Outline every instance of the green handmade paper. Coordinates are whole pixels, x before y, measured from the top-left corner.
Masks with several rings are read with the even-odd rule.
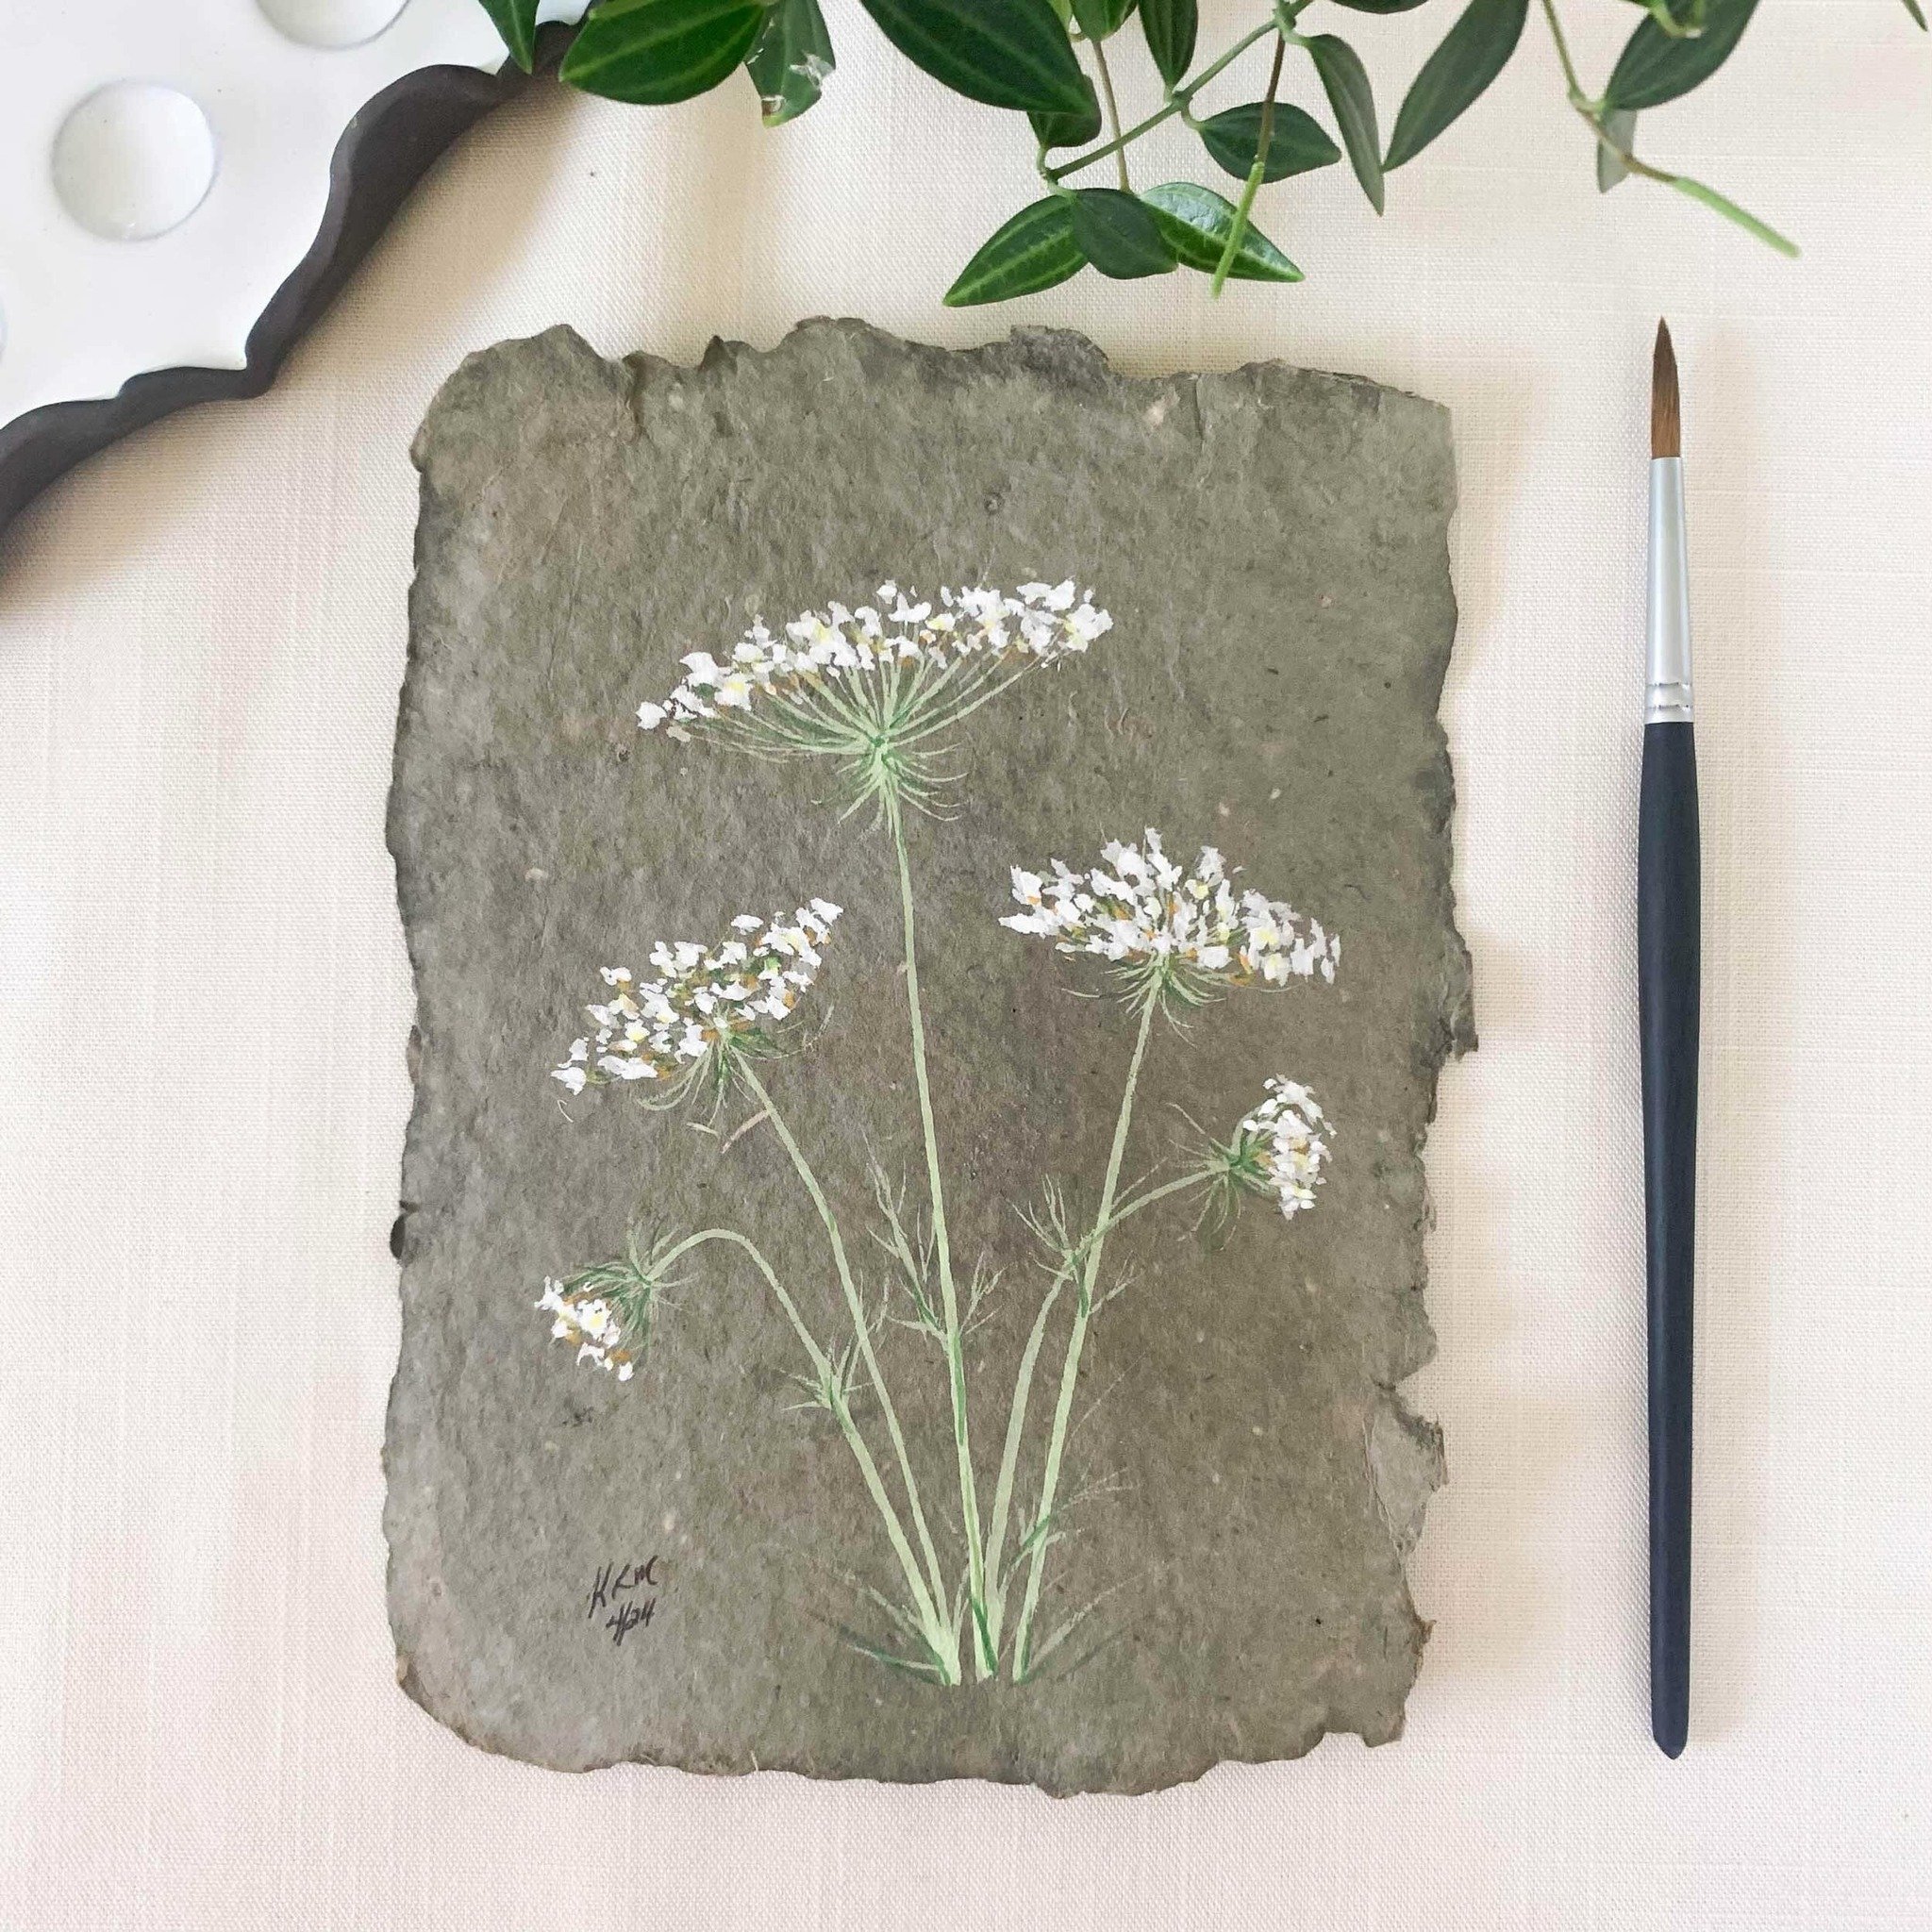
[[[389,1424],[391,1607],[404,1688],[473,1742],[565,1769],[636,1759],[702,1770],[1030,1780],[1055,1791],[1152,1789],[1229,1759],[1294,1757],[1332,1729],[1394,1738],[1424,1639],[1402,1569],[1441,1465],[1439,1439],[1396,1392],[1434,1346],[1423,1307],[1424,1141],[1441,1059],[1473,1044],[1467,957],[1452,920],[1449,757],[1435,710],[1455,627],[1445,537],[1454,487],[1445,413],[1369,383],[1278,367],[1129,381],[1077,337],[1030,332],[966,355],[911,346],[855,324],[810,324],[766,355],[717,343],[699,368],[601,359],[564,329],[473,357],[442,390],[416,444],[424,500],[390,829],[420,1005],[399,1233],[405,1328]]]

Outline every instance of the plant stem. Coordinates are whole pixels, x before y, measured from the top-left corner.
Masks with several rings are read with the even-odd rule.
[[[710,1241],[724,1241],[740,1247],[756,1265],[790,1320],[829,1397],[828,1406],[858,1467],[895,1554],[930,1642],[948,1630],[942,1606],[935,1603],[921,1574],[918,1563],[868,1445],[858,1430],[825,1353],[809,1332],[795,1305],[763,1254],[750,1239],[734,1229],[712,1227],[686,1238],[658,1258],[658,1266],[666,1268],[686,1254]]]
[[[1080,1359],[1092,1312],[1092,1292],[1113,1212],[1113,1204],[1132,1115],[1134,1096],[1158,1000],[1158,993],[1146,999],[1127,1073],[1095,1224],[1084,1246],[1079,1290],[1044,1467],[1040,1506],[1031,1529],[1032,1547],[1026,1588],[1014,1645],[1014,1675],[1022,1681],[1027,1673],[1032,1625],[1038,1605],[1049,1526],[1056,1500],[1061,1461],[1074,1396]]]
[[[1003,1622],[1004,1591],[1001,1565],[1012,1495],[1037,1360],[1052,1311],[1077,1264],[1078,1250],[1071,1252],[1054,1274],[1029,1335],[1017,1374],[996,1489],[987,1554],[989,1623],[992,1647],[997,1656]],[[1115,1212],[1107,1225],[1111,1229],[1156,1202],[1209,1178],[1206,1171],[1193,1171],[1143,1193]]]
[[[1209,297],[1218,298],[1240,250],[1248,226],[1254,201],[1265,176],[1266,163],[1272,141],[1275,104],[1287,42],[1285,36],[1278,33],[1268,85],[1264,98],[1255,158],[1212,279]]]
[[[1194,95],[1249,48],[1276,28],[1273,19],[1244,35],[1222,56],[1191,80],[1171,91],[1162,108],[1100,146],[1044,172],[1048,180],[1053,183],[1117,153],[1151,130],[1187,108]]]
[[[987,1624],[985,1557],[971,1445],[963,1341],[945,1209],[942,1175],[926,1059],[925,1036],[918,970],[915,909],[903,817],[896,794],[889,791],[887,808],[897,864],[904,939],[904,959],[914,1073],[920,1109],[933,1238],[939,1271],[962,1521],[968,1549],[968,1593],[974,1629],[976,1670],[982,1679],[997,1673],[997,1655],[992,1651]]]
[[[932,1599],[941,1611],[947,1596],[942,1571],[923,1509],[903,1433],[873,1345],[871,1328],[833,1211],[815,1175],[767,1089],[748,1063],[740,1064],[739,1075],[764,1108],[815,1208],[827,1235],[841,1285],[856,1332],[856,1340],[892,1442],[914,1524],[930,1576]]]
[[[1643,161],[1612,136],[1605,124],[1604,105],[1585,95],[1553,0],[1540,0],[1559,58],[1571,104],[1591,131],[1595,140],[1630,174],[1665,186],[1713,209],[1782,254],[1795,258],[1801,251],[1790,240],[1718,192],[1690,177],[1675,175]]]
[[[1116,143],[1115,151],[1119,186],[1122,192],[1131,193],[1132,190],[1128,171],[1125,143],[1121,140],[1122,121],[1103,42],[1095,40],[1091,43],[1099,75],[1108,124]]]

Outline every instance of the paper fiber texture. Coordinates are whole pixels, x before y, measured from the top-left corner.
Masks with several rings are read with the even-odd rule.
[[[819,322],[765,354],[718,343],[698,368],[602,359],[566,329],[474,356],[442,390],[417,441],[423,513],[389,830],[420,1005],[398,1237],[404,1333],[387,1434],[391,1608],[404,1689],[474,1743],[562,1769],[638,1759],[703,1771],[1032,1781],[1053,1791],[1147,1790],[1231,1759],[1291,1757],[1333,1729],[1393,1739],[1425,1638],[1402,1572],[1442,1464],[1438,1438],[1396,1392],[1434,1346],[1423,1306],[1424,1139],[1442,1059],[1474,1044],[1467,955],[1452,920],[1449,758],[1436,710],[1456,623],[1446,543],[1454,480],[1445,411],[1371,383],[1281,367],[1129,381],[1077,336],[1031,332],[962,355]]]

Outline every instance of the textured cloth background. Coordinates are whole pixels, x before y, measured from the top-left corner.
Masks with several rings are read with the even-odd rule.
[[[1371,215],[1341,168],[1279,192],[1265,223],[1312,279],[1208,304],[1201,279],[1075,284],[1006,312],[947,313],[937,297],[966,255],[1030,190],[1019,129],[941,96],[836,0],[842,69],[827,103],[793,129],[760,135],[747,87],[671,114],[627,112],[539,89],[451,158],[265,401],[178,418],[92,465],[29,511],[0,550],[0,1925],[42,1928],[771,1926],[1915,1927],[1932,1922],[1932,1462],[1922,1416],[1932,1306],[1922,1222],[1932,1054],[1923,960],[1931,936],[1932,53],[1894,0],[1773,0],[1710,95],[1645,118],[1656,158],[1710,176],[1805,242],[1795,266],[1641,184],[1599,200],[1545,41]],[[822,310],[957,344],[1041,319],[1083,327],[1135,373],[1280,357],[1411,387],[1454,408],[1462,496],[1455,556],[1463,621],[1444,709],[1459,775],[1459,913],[1475,956],[1482,1052],[1446,1074],[1429,1167],[1441,1211],[1430,1300],[1442,1352],[1410,1393],[1446,1425],[1451,1473],[1415,1559],[1419,1603],[1438,1623],[1402,1743],[1374,1752],[1332,1739],[1309,1759],[1133,1802],[621,1771],[580,1781],[486,1757],[440,1729],[392,1687],[377,1445],[398,1329],[390,1225],[405,1116],[410,991],[382,834],[415,502],[406,445],[435,386],[469,347],[568,319],[601,348],[695,357],[714,330],[763,343]],[[1690,1754],[1669,1766],[1645,1736],[1641,1208],[1632,944],[1647,368],[1657,313],[1672,316],[1686,376],[1707,882],[1696,1704]],[[1351,19],[1389,98],[1447,11]],[[1631,9],[1572,0],[1599,75]],[[1204,44],[1243,10],[1211,6]]]

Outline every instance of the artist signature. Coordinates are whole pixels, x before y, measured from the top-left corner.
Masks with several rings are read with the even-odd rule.
[[[605,1562],[597,1571],[588,1595],[586,1619],[594,1621],[602,1614],[605,1628],[610,1631],[613,1645],[621,1645],[628,1633],[641,1626],[648,1627],[654,1616],[663,1574],[660,1557],[655,1554],[643,1561]]]

